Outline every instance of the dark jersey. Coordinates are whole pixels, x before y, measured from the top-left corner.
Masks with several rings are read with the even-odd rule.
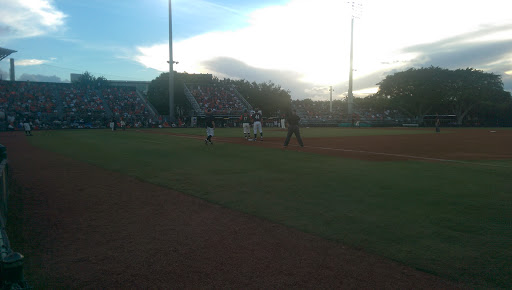
[[[257,112],[255,112],[252,116],[252,121],[255,122],[260,122],[262,121],[262,117],[261,113]]]
[[[240,118],[240,120],[244,123],[250,123],[250,120],[251,116],[247,113],[243,113]]]
[[[299,116],[295,114],[291,114],[288,118],[288,124],[291,126],[295,126],[299,125],[300,118]]]
[[[214,118],[213,114],[207,114],[205,120],[206,127],[214,128],[213,122],[214,124]]]

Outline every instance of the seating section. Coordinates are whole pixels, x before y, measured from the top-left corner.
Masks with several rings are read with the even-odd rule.
[[[332,121],[332,122],[340,120],[343,118],[343,113],[346,111],[342,103],[338,101],[333,103],[333,109],[331,113],[330,108],[330,102],[328,101],[297,100],[292,100],[292,108],[297,109],[297,114],[301,117],[301,121],[309,123],[320,122],[318,123]]]
[[[243,103],[238,97],[233,87],[227,87],[220,85],[200,85],[194,84],[189,86],[189,90],[199,105],[202,111],[206,111],[211,108],[215,115],[240,115],[246,108]]]
[[[146,107],[145,102],[139,98],[134,88],[122,87],[111,87],[100,91],[76,86],[68,83],[13,82],[7,81],[0,81],[0,130],[21,130],[24,120],[30,121],[35,129],[80,128],[106,128],[111,119],[115,118],[118,122],[123,119],[128,127],[155,125],[157,118]]]
[[[134,124],[152,117],[150,110],[146,106],[143,100],[138,97],[135,89],[122,87],[112,87],[103,90],[102,93],[103,98],[104,98],[116,119],[123,119],[125,122]]]
[[[71,86],[63,88],[60,92],[60,96],[62,101],[63,107],[62,111],[64,115],[64,120],[72,122],[78,120],[78,122],[89,123],[93,123],[98,120],[102,120],[107,118],[107,112],[100,97],[94,90],[82,89]]]
[[[332,113],[330,109],[330,101],[313,101],[309,99],[304,100],[292,100],[292,108],[296,109],[298,114],[301,118],[301,123],[314,124],[334,124],[353,121],[358,124],[362,122],[382,125],[387,124],[400,123],[404,122],[408,119],[396,110],[392,111],[391,110],[377,111],[356,106],[354,112],[350,117],[347,113],[347,103],[338,100],[333,102],[332,107]]]
[[[49,83],[12,82],[4,81],[0,81],[0,111],[4,115],[0,119],[0,129],[5,129],[9,124],[13,128],[21,128],[23,119],[32,119],[38,124],[45,123],[49,123],[57,119],[59,115],[58,108],[58,99],[55,94],[58,89],[57,85]]]

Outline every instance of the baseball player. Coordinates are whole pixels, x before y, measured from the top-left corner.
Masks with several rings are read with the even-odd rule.
[[[207,138],[204,140],[205,144],[206,145],[211,144],[209,145],[213,145],[211,139],[214,135],[215,123],[213,114],[211,109],[208,109],[206,116],[205,122],[206,124],[206,132]]]
[[[32,136],[31,131],[31,126],[29,121],[27,120],[25,120],[23,124],[24,129],[25,131],[25,135],[28,136]]]
[[[246,108],[243,113],[240,117],[240,121],[242,122],[243,126],[244,137],[248,140],[250,137],[250,127],[251,117]]]
[[[257,134],[258,130],[260,134],[260,140],[263,141],[262,125],[261,123],[262,119],[262,115],[261,110],[260,111],[257,107],[254,113],[251,117],[251,118],[253,122],[254,142],[255,141],[257,140]]]
[[[288,131],[283,147],[287,147],[290,141],[292,134],[295,134],[296,137],[298,142],[301,147],[305,147],[304,146],[300,133],[299,125],[300,119],[300,118],[297,114],[295,109],[293,109],[291,114],[289,115],[287,120],[288,126]]]

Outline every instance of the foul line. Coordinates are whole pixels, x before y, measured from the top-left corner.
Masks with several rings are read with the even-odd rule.
[[[339,148],[314,147],[307,147],[312,148],[324,150],[330,150],[348,152],[379,155],[388,156],[400,157],[413,159],[417,159],[431,161],[446,162],[466,164],[496,167],[511,168],[510,166],[493,164],[481,163],[473,162],[458,160],[454,160],[438,158],[425,157],[409,155],[389,153],[376,152],[360,150],[345,149]]]
[[[492,164],[472,162],[459,160],[454,160],[438,158],[425,157],[409,155],[389,153],[375,152],[369,151],[348,149],[338,148],[318,147],[312,146],[305,146],[304,149],[310,148],[314,149],[327,150],[367,154],[398,157],[421,160],[442,162],[455,163],[470,165],[475,165],[492,167],[511,168],[511,166]],[[179,135],[169,134],[176,137],[200,140],[204,140],[204,137]],[[231,142],[232,139],[215,138],[215,140],[226,143],[237,144],[241,143],[235,142]],[[275,145],[282,146],[282,144],[273,142],[263,141],[251,141],[254,142],[264,142],[267,144],[271,144]],[[160,142],[148,140],[145,141],[156,143],[163,143],[165,142]],[[300,147],[297,145],[291,145],[295,147]]]

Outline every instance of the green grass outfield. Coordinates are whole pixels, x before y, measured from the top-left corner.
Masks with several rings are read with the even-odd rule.
[[[416,161],[374,162],[346,159],[303,152],[216,142],[215,146],[205,146],[201,140],[174,136],[141,133],[134,130],[112,132],[108,130],[40,131],[28,140],[35,145],[111,170],[120,172],[231,208],[386,257],[445,278],[479,287],[512,288],[512,160],[498,161],[482,161],[478,164],[466,163],[437,163]],[[304,137],[337,136],[356,134],[371,134],[388,135],[433,132],[419,129],[374,129],[354,130],[350,128],[302,128]],[[216,136],[241,136],[241,129],[216,129]],[[266,129],[265,136],[285,136],[286,131]],[[175,132],[204,135],[204,129],[183,129]],[[484,162],[496,166],[482,166]]]

